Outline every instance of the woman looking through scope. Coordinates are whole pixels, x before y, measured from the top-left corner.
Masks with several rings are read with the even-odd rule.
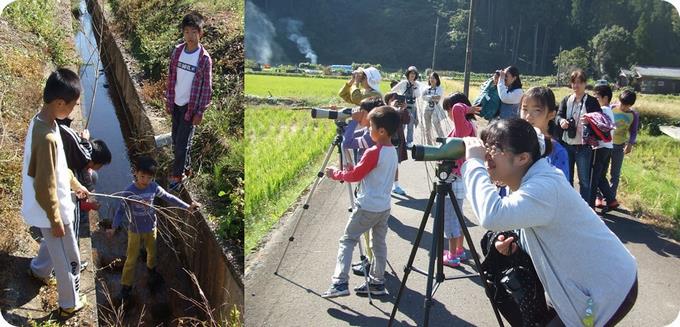
[[[557,318],[547,326],[576,326],[580,325],[613,326],[631,310],[637,297],[637,266],[634,258],[621,242],[571,186],[560,171],[549,163],[545,158],[551,151],[550,137],[537,132],[531,124],[521,119],[495,120],[481,134],[481,138],[465,138],[466,161],[462,168],[468,199],[482,226],[493,231],[501,231],[519,229],[519,245],[512,237],[500,239],[496,246],[500,253],[509,254],[521,247],[531,258],[539,278],[557,314]],[[507,184],[512,192],[503,198],[499,196],[493,180]],[[575,259],[574,254],[588,253]]]

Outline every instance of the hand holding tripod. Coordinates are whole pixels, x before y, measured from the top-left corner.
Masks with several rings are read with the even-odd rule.
[[[443,161],[437,165],[436,174],[438,179],[433,188],[413,245],[408,261],[404,269],[404,274],[390,318],[388,326],[392,326],[409,274],[412,270],[428,277],[424,305],[423,327],[429,325],[429,317],[433,296],[438,288],[445,280],[480,277],[488,295],[489,290],[478,255],[464,221],[462,211],[457,202],[449,178],[455,165],[455,161]],[[446,194],[449,196],[475,263],[476,270],[481,273],[446,277],[443,271],[443,258],[444,242],[443,238],[444,222],[444,207]],[[434,203],[436,211],[433,230],[432,244],[430,249],[428,270],[424,271],[412,266],[423,234]],[[500,327],[504,325],[498,310],[492,300],[490,301]]]

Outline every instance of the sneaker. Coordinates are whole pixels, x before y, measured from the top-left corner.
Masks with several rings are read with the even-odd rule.
[[[349,294],[348,283],[344,283],[336,284],[332,284],[328,290],[321,295],[322,298],[331,298],[343,296],[348,296]]]
[[[367,273],[368,272],[370,272],[370,263],[366,262],[365,266],[366,268],[365,272],[364,270],[364,265],[361,263],[363,262],[360,262],[352,264],[352,270],[355,275],[361,276],[365,276]]]
[[[182,186],[183,179],[182,176],[173,176],[168,179],[168,188],[173,191],[177,191],[181,190]]]
[[[358,294],[368,294],[369,290],[371,295],[376,296],[387,295],[388,293],[383,283],[369,283],[367,288],[367,286],[366,282],[364,284],[358,287],[354,288],[355,293]]]
[[[43,277],[36,275],[30,266],[27,272],[29,276],[41,282],[45,285],[50,286],[55,286],[57,282],[55,276],[54,278],[52,273],[49,277]]]
[[[606,205],[605,201],[601,197],[597,197],[595,201],[595,207],[601,209],[606,207]]]
[[[411,149],[413,146],[413,142],[410,142],[406,144],[406,148]]]
[[[405,189],[404,191],[400,186],[398,186],[393,188],[392,192],[399,195],[406,195]]]
[[[460,259],[454,255],[452,255],[449,251],[448,255],[444,256],[443,259],[443,265],[451,267],[456,267],[460,266]]]
[[[608,203],[607,208],[609,210],[614,210],[620,206],[619,202],[617,200],[613,200]]]
[[[87,261],[80,261],[80,271],[81,273],[86,269],[89,264],[89,262]]]
[[[467,254],[464,249],[465,248],[460,248],[460,251],[457,250],[455,256],[458,257],[459,261],[463,261],[469,259]]]
[[[73,317],[76,313],[80,311],[86,307],[88,303],[86,298],[84,295],[80,296],[80,300],[76,307],[70,308],[63,308],[59,307],[57,311],[58,317],[58,318],[63,319],[67,319]]]

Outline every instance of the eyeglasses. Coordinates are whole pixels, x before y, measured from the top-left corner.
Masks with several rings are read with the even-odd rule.
[[[499,155],[503,155],[505,153],[502,147],[499,143],[495,143],[491,145],[487,144],[484,144],[485,150],[486,148],[486,153],[493,158],[494,158]]]

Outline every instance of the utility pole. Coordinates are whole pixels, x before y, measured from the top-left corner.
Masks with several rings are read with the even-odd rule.
[[[439,16],[437,13],[435,28],[434,41],[433,52],[431,69],[434,71],[435,69],[435,65],[436,53],[438,38]]]
[[[470,6],[468,22],[467,42],[466,49],[466,55],[464,77],[464,89],[463,93],[467,96],[469,96],[470,69],[472,58],[472,43],[473,39],[474,19],[474,10],[475,0],[470,0]]]

